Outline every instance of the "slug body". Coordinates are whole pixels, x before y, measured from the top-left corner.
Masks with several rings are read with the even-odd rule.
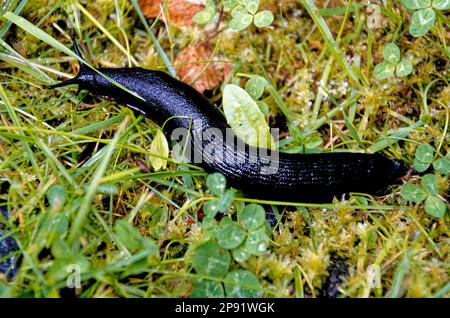
[[[378,154],[346,153],[290,154],[255,148],[244,144],[234,135],[229,139],[231,131],[222,114],[213,107],[204,96],[188,85],[163,72],[146,70],[141,68],[98,69],[99,71],[141,97],[141,99],[117,87],[101,75],[85,66],[81,65],[79,74],[75,78],[53,86],[58,87],[77,83],[80,89],[85,89],[95,95],[124,105],[144,115],[163,127],[166,136],[181,135],[176,132],[185,130],[189,134],[183,143],[187,146],[184,152],[191,162],[200,166],[209,172],[219,172],[226,176],[228,184],[251,196],[269,200],[282,200],[310,202],[330,202],[333,197],[352,192],[378,193],[405,173],[405,168],[401,161],[390,159]]]

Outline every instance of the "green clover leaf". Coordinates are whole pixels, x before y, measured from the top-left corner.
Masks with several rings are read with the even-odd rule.
[[[226,218],[223,220],[229,220],[231,221],[225,222],[221,222],[222,228],[215,233],[215,237],[216,237],[220,246],[227,249],[233,249],[239,246],[245,239],[246,234],[244,230],[234,222],[232,222],[230,219]]]
[[[248,204],[242,211],[238,212],[238,216],[240,221],[244,227],[246,229],[251,231],[256,230],[262,226],[265,222],[265,216],[266,214],[263,207],[257,204]]]
[[[421,161],[416,158],[415,158],[413,162],[413,166],[416,171],[419,172],[425,172],[430,166],[430,164],[429,163],[425,163]]]
[[[222,2],[223,8],[225,12],[230,12],[238,3],[238,1],[236,0],[223,0]]]
[[[406,60],[407,59],[403,59],[397,64],[396,69],[396,75],[399,77],[403,77],[407,76],[412,73],[413,69],[413,66],[410,61]]]
[[[192,259],[192,264],[194,268],[198,274],[216,277],[224,277],[228,271],[230,265],[231,259],[229,252],[225,249],[222,248],[219,244],[212,240],[210,240],[198,247],[195,252]]]
[[[387,61],[384,61],[382,62],[376,66],[374,70],[375,78],[381,81],[385,79],[387,79],[393,76],[395,71],[395,65],[393,65]]]
[[[273,21],[274,19],[273,13],[268,10],[263,10],[265,11],[258,12],[254,17],[254,24],[258,27],[260,28],[269,26]]]
[[[418,160],[424,163],[426,163],[431,164],[433,160],[434,154],[434,150],[432,146],[428,144],[422,144],[416,149],[415,156]]]
[[[413,69],[411,62],[405,59],[401,59],[400,50],[398,46],[394,43],[389,43],[383,50],[384,61],[377,65],[374,70],[374,75],[378,80],[382,80],[387,79],[394,76],[395,73],[399,77],[403,77],[408,75],[412,73]]]
[[[394,43],[390,43],[386,45],[383,51],[383,56],[385,60],[386,61],[392,64],[398,64],[396,63],[400,62],[400,50],[398,46]]]
[[[402,196],[405,200],[413,202],[418,203],[422,202],[427,197],[427,193],[424,191],[418,186],[414,184],[410,183],[407,183],[401,187],[401,194]]]
[[[245,7],[241,5],[237,5],[231,12],[232,17],[233,17],[229,25],[233,30],[239,31],[243,30],[249,26],[252,22],[253,20],[253,15],[249,13]]]
[[[374,73],[376,79],[381,80],[387,79],[393,76],[395,71],[396,66],[392,64],[387,61],[384,61],[379,64],[375,66]]]
[[[193,21],[198,24],[206,24],[210,22],[213,18],[216,12],[216,8],[215,4],[213,0],[206,0],[205,5],[205,9],[202,10],[196,13],[193,18]]]
[[[266,253],[267,247],[269,243],[269,238],[265,231],[265,227],[263,227],[259,229],[250,233],[247,238],[245,242],[245,247],[246,249],[251,255],[260,256]]]
[[[239,298],[254,298],[262,296],[262,288],[259,282],[257,277],[252,273],[246,270],[235,270],[235,271],[228,273],[225,278],[225,290],[228,297]]]
[[[424,35],[431,29],[434,24],[436,17],[436,12],[431,8],[425,8],[414,12],[411,20],[411,24],[409,28],[411,35],[415,37],[419,37]]]
[[[242,3],[248,11],[250,13],[254,15],[256,13],[260,3],[260,0],[244,0],[246,1],[242,1]]]
[[[245,244],[243,244],[232,250],[232,253],[233,259],[240,263],[245,261],[252,256],[250,252],[247,249]]]
[[[430,7],[431,5],[431,0],[402,0],[402,4],[408,9],[411,10],[415,10]]]
[[[248,80],[246,84],[245,89],[250,96],[255,100],[259,99],[262,95],[263,95],[266,82],[266,81],[263,77],[259,76],[253,76]]]
[[[428,194],[433,195],[437,195],[439,191],[439,185],[438,178],[433,174],[426,174],[426,175],[422,177],[421,184],[422,187]]]
[[[220,173],[214,173],[209,175],[208,176],[206,182],[208,188],[211,192],[212,193],[217,196],[221,196],[225,191],[226,187],[226,179],[224,175]]]
[[[438,172],[440,174],[445,175],[450,173],[450,160],[446,158],[441,158],[443,159],[439,159],[434,162],[433,161],[433,166],[434,170]]]
[[[191,298],[223,298],[224,296],[224,292],[222,284],[220,282],[203,279],[195,279],[193,282],[193,286],[192,291],[190,295]]]
[[[445,203],[439,197],[430,195],[426,200],[425,203],[425,211],[430,215],[437,218],[443,218],[447,210],[447,207]]]
[[[433,0],[432,6],[436,9],[439,10],[449,10],[450,8],[450,0]]]
[[[229,24],[230,28],[239,31],[243,30],[249,26],[253,22],[255,26],[260,28],[269,26],[273,22],[274,18],[272,13],[268,10],[264,10],[260,12],[257,12],[260,4],[260,0],[228,0],[223,3],[225,13],[231,11],[232,20]]]

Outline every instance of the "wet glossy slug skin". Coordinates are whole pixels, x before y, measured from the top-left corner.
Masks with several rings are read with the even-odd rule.
[[[291,154],[272,152],[265,155],[248,146],[243,149],[235,143],[228,143],[222,138],[200,141],[197,137],[208,128],[214,127],[224,132],[228,126],[223,116],[195,89],[163,72],[146,70],[141,68],[99,69],[102,73],[141,96],[142,100],[117,87],[97,73],[83,65],[77,77],[52,87],[76,84],[99,97],[117,102],[143,114],[158,124],[164,125],[165,134],[169,137],[175,128],[190,129],[190,155],[203,155],[206,160],[197,164],[210,172],[220,172],[226,176],[229,184],[243,191],[249,196],[270,200],[282,200],[312,202],[329,202],[334,197],[350,192],[379,193],[405,173],[405,167],[401,161],[390,159],[378,154],[344,153],[304,154]],[[279,168],[268,173],[260,173],[270,164]],[[209,149],[221,149],[223,156],[216,156]],[[202,124],[192,126],[193,122]]]

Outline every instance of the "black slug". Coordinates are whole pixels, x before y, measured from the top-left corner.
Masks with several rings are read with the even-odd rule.
[[[138,98],[116,86],[99,74],[86,66],[80,65],[79,74],[74,78],[52,86],[57,87],[73,84],[79,85],[79,89],[85,89],[95,95],[124,105],[146,116],[162,126],[167,136],[183,135],[183,131],[188,131],[185,153],[191,162],[197,164],[209,172],[219,172],[225,175],[229,184],[250,196],[270,200],[285,200],[301,202],[330,202],[333,197],[352,192],[359,192],[377,194],[405,173],[405,165],[400,161],[391,159],[379,154],[347,153],[291,154],[251,147],[242,143],[231,133],[223,115],[212,106],[205,97],[190,86],[161,71],[153,71],[140,68],[102,68],[97,70],[139,95],[142,99]],[[74,43],[77,54],[79,50]]]

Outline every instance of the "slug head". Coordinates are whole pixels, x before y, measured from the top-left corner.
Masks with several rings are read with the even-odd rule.
[[[76,77],[53,85],[49,85],[48,88],[53,89],[53,88],[62,87],[70,85],[79,85],[78,90],[79,91],[83,89],[87,88],[88,83],[92,83],[93,77],[94,79],[95,72],[81,62],[79,60],[79,72]],[[80,50],[77,44],[74,35],[72,38],[72,42],[76,55],[82,59],[82,55]]]
[[[406,175],[408,169],[404,162],[400,160],[394,159],[387,159],[389,160],[386,177],[388,181],[393,182]]]

